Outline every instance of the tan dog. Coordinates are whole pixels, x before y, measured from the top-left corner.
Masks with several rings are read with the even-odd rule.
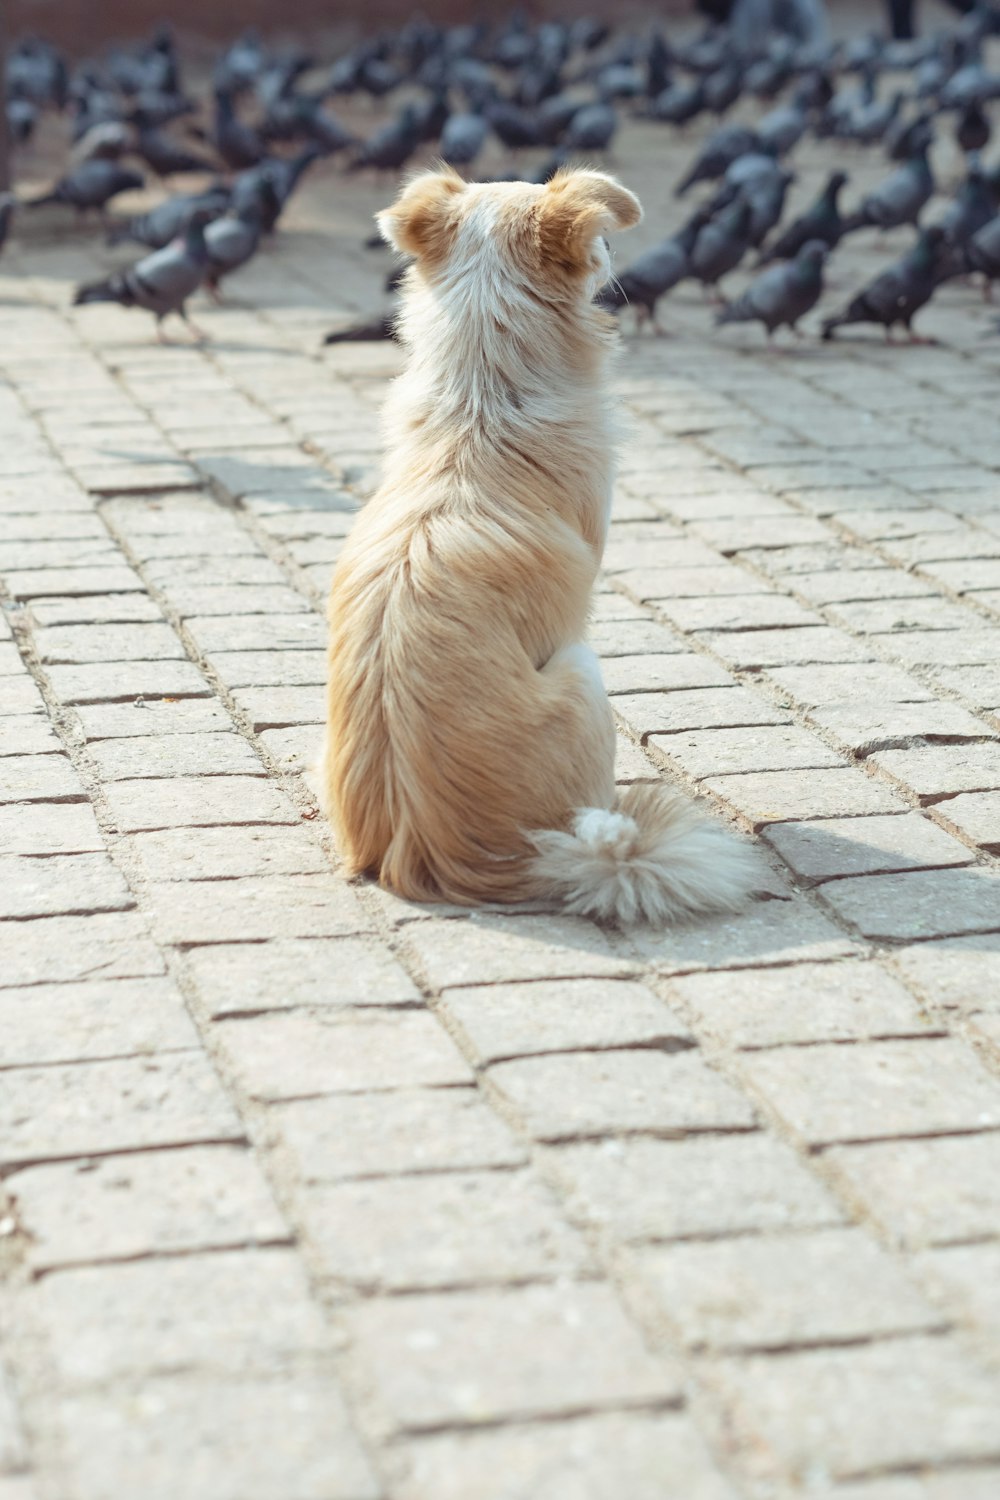
[[[644,919],[659,923],[690,911],[735,908],[750,880],[745,849],[698,815],[687,802],[654,785],[631,789],[615,812],[614,725],[596,657],[583,642],[591,590],[607,534],[614,429],[603,376],[617,337],[612,319],[591,303],[611,272],[604,233],[639,222],[639,200],[610,177],[591,171],[565,171],[547,184],[470,184],[443,170],[419,176],[378,220],[385,238],[415,261],[405,277],[401,333],[410,358],[387,403],[385,481],[359,517],[335,571],[330,600],[328,733],[321,771],[324,799],[350,872],[369,872],[405,898],[469,903],[551,897],[573,911],[626,922]]]

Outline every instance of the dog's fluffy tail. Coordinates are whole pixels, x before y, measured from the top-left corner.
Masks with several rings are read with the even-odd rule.
[[[644,922],[660,927],[698,913],[738,910],[754,886],[755,861],[750,847],[733,839],[726,830],[705,818],[689,800],[658,785],[642,784],[631,787],[620,800],[618,809],[584,808],[577,811],[569,832],[546,830],[529,835],[537,853],[530,862],[531,877],[545,893],[560,900],[568,912],[628,925]]]

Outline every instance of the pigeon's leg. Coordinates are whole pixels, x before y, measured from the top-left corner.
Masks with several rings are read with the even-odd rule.
[[[173,341],[167,338],[163,330],[162,319],[157,316],[156,325],[156,339],[159,344],[167,346],[171,345]]]
[[[217,282],[209,281],[205,281],[204,285],[209,298],[218,306],[224,305],[225,300],[221,292]]]
[[[186,307],[182,304],[177,310],[187,326],[192,335],[195,342],[204,342],[208,340],[209,335],[195,324],[187,312]]]

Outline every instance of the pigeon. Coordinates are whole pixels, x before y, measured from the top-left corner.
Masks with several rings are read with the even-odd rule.
[[[147,127],[140,127],[137,139],[138,153],[160,178],[179,173],[213,171],[213,165],[206,159],[179,146],[159,130]]]
[[[808,124],[808,112],[804,104],[793,101],[790,105],[777,108],[764,115],[756,124],[757,137],[762,147],[776,156],[783,156],[795,147],[804,134]]]
[[[985,300],[992,300],[992,281],[1000,278],[1000,217],[996,217],[969,239],[964,247],[964,255],[967,270],[981,273],[984,279],[983,292]]]
[[[34,208],[56,203],[72,206],[78,213],[96,209],[103,214],[108,202],[120,193],[142,188],[144,184],[143,179],[138,173],[122,167],[116,162],[98,158],[85,161],[72,169],[47,193],[26,203],[25,207]]]
[[[920,212],[934,192],[935,185],[925,148],[916,153],[901,167],[887,177],[863,199],[857,210],[846,218],[843,225],[843,235],[868,226],[887,230],[907,224],[917,225]]]
[[[884,136],[884,143],[887,155],[890,161],[903,162],[908,161],[914,154],[923,148],[929,149],[934,139],[934,131],[930,115],[923,113],[907,123],[899,118]]]
[[[511,152],[539,145],[542,139],[536,119],[531,112],[507,100],[497,99],[490,102],[486,107],[485,113],[493,132],[504,147]]]
[[[453,167],[470,166],[483,149],[489,132],[489,122],[484,116],[475,112],[469,111],[450,115],[441,133],[439,145],[439,155],[446,164]]]
[[[257,253],[263,233],[265,214],[276,202],[276,195],[272,184],[265,179],[261,186],[261,198],[258,204],[248,203],[237,213],[228,213],[214,219],[205,227],[204,238],[208,256],[208,266],[205,276],[206,289],[213,298],[219,300],[219,285],[222,278],[243,266]]]
[[[751,179],[742,190],[751,208],[749,244],[757,250],[782,218],[788,188],[795,179],[793,173],[780,170],[766,174],[762,174]]]
[[[884,327],[887,341],[891,341],[893,327],[900,322],[910,335],[912,341],[917,341],[910,328],[912,318],[929,300],[940,283],[944,264],[951,251],[943,231],[935,225],[920,232],[916,243],[901,257],[878,276],[852,300],[842,314],[823,322],[823,340],[830,340],[838,327],[861,322],[880,324]]]
[[[721,278],[738,265],[748,249],[752,215],[751,204],[741,195],[699,231],[690,255],[688,274],[706,286],[716,288]]]
[[[600,306],[608,311],[616,312],[626,304],[634,307],[639,325],[647,318],[651,320],[654,331],[662,332],[656,321],[656,302],[688,274],[690,255],[699,233],[709,219],[708,211],[700,208],[677,233],[655,245],[634,260],[619,276],[615,276],[602,290],[597,299]]]
[[[249,169],[258,164],[265,153],[264,144],[257,130],[240,120],[236,115],[232,94],[224,90],[217,90],[215,97],[215,116],[212,134],[212,142],[227,167],[234,171]]]
[[[823,290],[823,269],[828,247],[820,240],[810,240],[800,248],[794,259],[766,270],[755,279],[740,296],[717,314],[716,324],[757,321],[764,325],[769,341],[777,327],[786,326],[797,333],[797,321],[814,307]]]
[[[838,195],[848,179],[841,170],[831,174],[821,194],[804,213],[794,220],[760,257],[760,263],[764,264],[777,259],[782,260],[792,259],[809,241],[820,240],[831,250],[839,243],[843,228],[843,223],[838,206]]]
[[[104,280],[78,287],[74,297],[74,306],[97,302],[113,302],[125,307],[139,307],[155,314],[158,340],[163,341],[162,322],[170,313],[177,313],[197,333],[190,321],[186,309],[186,301],[199,287],[208,269],[208,251],[205,239],[205,228],[211,217],[210,210],[202,208],[193,213],[183,236]]]
[[[728,63],[704,79],[704,97],[706,107],[713,113],[720,116],[726,113],[738,99],[743,87],[743,69],[734,63]]]
[[[675,196],[681,197],[696,183],[719,179],[737,158],[758,149],[758,141],[754,132],[745,126],[731,124],[720,127],[710,136],[688,172],[675,189]]]
[[[670,85],[651,102],[649,113],[651,118],[679,126],[686,124],[697,116],[705,107],[704,84],[698,79],[693,81],[682,81]]]
[[[411,104],[405,106],[399,116],[375,132],[360,148],[348,167],[349,172],[371,167],[377,170],[399,171],[422,143],[419,129],[420,117],[415,107]]]
[[[0,250],[2,250],[8,236],[16,204],[16,199],[10,191],[0,191]]]
[[[966,106],[956,124],[955,135],[958,145],[966,154],[982,151],[988,144],[991,138],[992,130],[990,119],[979,102],[975,101]]]
[[[950,203],[937,222],[953,245],[962,245],[997,216],[997,203],[995,195],[983,169],[977,165],[973,165]]]
[[[153,249],[161,249],[185,230],[192,215],[202,208],[211,209],[213,216],[224,212],[229,200],[229,190],[220,185],[198,194],[179,194],[165,200],[146,213],[113,225],[109,230],[107,241],[111,247],[132,240]]]
[[[583,107],[574,114],[565,131],[562,143],[565,150],[578,153],[606,151],[609,147],[618,127],[618,114],[609,102],[598,102]]]
[[[352,325],[346,328],[332,331],[323,338],[323,345],[330,345],[345,342],[371,342],[397,339],[396,319],[392,313],[368,321]]]
[[[267,234],[273,231],[283,210],[303,174],[323,153],[317,143],[310,143],[293,157],[266,157],[257,166],[238,175],[233,182],[229,205],[230,210],[238,214],[247,206],[256,205],[261,208],[263,229]],[[265,184],[269,185],[273,192],[266,191]]]

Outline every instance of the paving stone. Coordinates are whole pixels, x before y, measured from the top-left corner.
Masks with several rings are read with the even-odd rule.
[[[670,566],[647,570],[650,574],[645,580],[646,585],[643,602],[673,601],[686,598],[714,599],[719,595],[747,596],[771,593],[768,584],[754,575],[730,565],[717,567]]]
[[[746,1053],[742,1065],[746,1077],[802,1139],[814,1144],[914,1135],[946,1134],[1000,1127],[1000,1084],[991,1079],[969,1048],[945,1038],[861,1043],[850,1047],[827,1044],[789,1050]]]
[[[68,758],[62,754],[9,754],[0,758],[0,803],[47,802],[84,799],[85,793],[80,779]]]
[[[646,985],[625,981],[576,979],[504,984],[447,990],[439,1008],[468,1040],[481,1065],[507,1058],[543,1053],[626,1047],[669,1047],[690,1041],[690,1032],[681,1020]]]
[[[322,1373],[285,1374],[274,1378],[162,1378],[145,1381],[140,1397],[128,1386],[112,1391],[64,1396],[51,1414],[66,1456],[74,1469],[78,1500],[118,1500],[124,1490],[148,1500],[174,1500],[182,1492],[187,1500],[274,1500],[275,1495],[296,1496],[296,1500],[377,1500],[379,1489],[351,1427],[338,1384]]]
[[[146,892],[153,908],[151,920],[155,936],[163,943],[185,945],[239,941],[257,942],[267,938],[326,937],[357,933],[370,925],[353,889],[341,878],[329,872],[319,874],[267,875],[233,878],[224,881],[152,884]]]
[[[120,738],[160,738],[177,734],[206,734],[218,731],[230,731],[233,723],[222,704],[212,699],[141,698],[132,704],[81,705],[74,709],[88,742]]]
[[[61,741],[50,724],[39,713],[0,715],[0,756],[5,760],[9,757],[48,757],[62,750]],[[0,777],[5,769],[0,764]]]
[[[46,704],[34,681],[26,671],[19,671],[17,675],[0,675],[0,715],[32,715],[44,713],[46,709]]]
[[[820,896],[845,919],[871,938],[913,939],[981,931],[1000,931],[1000,875],[988,868],[953,871],[931,871],[853,878],[833,883],[823,889]]]
[[[772,969],[752,969],[716,974],[694,974],[674,979],[670,984],[671,997],[678,997],[686,1014],[691,1013],[699,1030],[730,1047],[753,1049],[805,1043],[918,1036],[940,1030],[921,1010],[911,994],[894,976],[876,963],[847,960],[830,964],[798,964]]]
[[[187,584],[173,583],[170,588],[170,606],[183,622],[195,617],[226,616],[251,616],[266,619],[272,613],[286,615],[296,611],[305,614],[309,607],[300,594],[286,584],[280,583],[249,585],[233,584],[201,584],[193,582]]]
[[[653,1401],[676,1401],[680,1390],[680,1372],[666,1360],[651,1357],[606,1285],[587,1283],[374,1299],[350,1311],[345,1320],[353,1339],[358,1377],[377,1399],[387,1426],[404,1432],[573,1413],[583,1408],[598,1410]]]
[[[488,1078],[535,1138],[550,1141],[635,1131],[674,1135],[691,1131],[752,1128],[756,1120],[752,1105],[691,1050],[675,1056],[655,1049],[553,1054],[496,1064],[489,1069]]]
[[[411,925],[406,934],[406,948],[414,955],[435,989],[520,980],[626,976],[634,970],[633,962],[617,954],[607,934],[586,920],[565,916],[508,915],[474,911],[463,920],[433,919]]]
[[[382,1007],[414,1004],[420,994],[396,959],[374,939],[334,938],[275,939],[265,944],[222,944],[190,950],[185,957],[185,966],[199,992],[204,1009],[214,1018],[296,1007]]]
[[[274,1375],[303,1355],[320,1353],[330,1344],[322,1311],[312,1299],[301,1260],[291,1251],[279,1248],[246,1249],[87,1267],[50,1274],[38,1284],[31,1298],[33,1314],[48,1340],[59,1384],[80,1387],[125,1381],[146,1383],[150,1376],[194,1369]]]
[[[470,1082],[472,1072],[442,1027],[427,1013],[329,1010],[310,1013],[297,1012],[219,1023],[215,1033],[219,1046],[242,1086],[255,1099],[276,1100],[368,1091],[375,1088],[457,1085]]]
[[[288,1103],[271,1112],[270,1127],[298,1178],[307,1183],[324,1183],[387,1175],[520,1166],[526,1161],[525,1149],[472,1087],[391,1090],[366,1094],[337,1095]]]
[[[707,657],[694,653],[681,653],[663,656],[652,654],[635,656],[621,655],[607,658],[602,661],[602,675],[609,694],[688,689],[730,685],[733,681],[731,674]]]
[[[697,779],[739,773],[794,770],[843,766],[846,762],[817,736],[793,724],[679,732],[668,736],[650,735],[648,742],[649,749]]]
[[[303,687],[250,687],[236,688],[232,694],[233,700],[249,721],[255,734],[265,730],[310,724],[324,725],[326,716],[325,696],[317,686]]]
[[[544,1422],[477,1433],[432,1435],[402,1447],[398,1452],[400,1500],[513,1500],[519,1496],[564,1497],[568,1500],[617,1500],[626,1493],[630,1500],[665,1500],[671,1492],[688,1500],[735,1500],[735,1491],[715,1466],[697,1431],[687,1417],[673,1414],[619,1413],[588,1416],[573,1422]]]
[[[47,983],[159,975],[165,970],[162,955],[149,938],[145,919],[133,911],[45,917],[28,922],[12,921],[0,922],[0,988]]]
[[[936,805],[936,810],[941,818],[986,851],[992,853],[1000,853],[1000,791],[963,793]]]
[[[913,1249],[1000,1236],[1000,1133],[990,1132],[985,1134],[884,1142],[830,1150],[824,1156],[856,1200],[861,1202],[870,1216],[895,1242]]]
[[[240,876],[278,876],[329,872],[329,860],[305,829],[278,825],[262,825],[254,827],[229,827],[214,829],[200,829],[195,839],[187,829],[170,829],[133,835],[129,845],[130,851],[138,860],[147,878],[152,882],[227,879]]]
[[[104,853],[84,853],[40,858],[22,855],[0,856],[0,918],[31,918],[54,915],[124,910],[135,905],[133,896],[120,872]]]
[[[289,1232],[250,1153],[235,1145],[204,1145],[34,1166],[12,1173],[6,1185],[29,1240],[28,1262],[35,1272],[90,1262],[133,1260],[143,1256],[288,1242]]]
[[[652,619],[644,618],[609,621],[594,621],[587,630],[587,639],[592,648],[602,659],[602,671],[614,672],[618,669],[611,664],[623,658],[650,657],[662,657],[669,654],[684,655],[688,654],[688,642],[680,635]],[[642,670],[641,664],[633,660],[632,666],[621,669],[624,673],[636,674]],[[663,662],[662,670],[668,670]]]
[[[40,629],[47,630],[54,627],[112,625],[142,623],[162,623],[162,613],[154,601],[138,593],[110,594],[103,595],[86,595],[64,598],[41,598],[31,604],[31,618]]]
[[[243,1128],[203,1054],[180,1052],[62,1066],[12,1069],[5,1074],[2,1104],[4,1121],[0,1157],[8,1163],[108,1153],[131,1149],[243,1138]]]
[[[946,1313],[969,1326],[992,1343],[1000,1333],[1000,1243],[952,1247],[925,1252],[916,1259],[915,1267],[929,1293]]]
[[[99,981],[0,990],[0,1067],[11,1067],[86,1061],[92,1059],[190,1049],[198,1046],[198,1038],[178,991],[168,979],[117,979],[107,984]]]
[[[230,732],[174,734],[161,738],[155,735],[108,739],[92,745],[90,753],[103,781],[171,776],[265,775],[265,768],[249,744],[240,735]]]
[[[662,932],[637,928],[630,936],[631,947],[661,973],[668,974],[713,968],[730,969],[850,956],[860,951],[858,944],[846,938],[840,928],[801,899],[755,901],[742,912],[731,916],[715,916]]]
[[[987,934],[919,944],[894,950],[891,956],[892,965],[915,991],[937,1006],[966,1011],[975,1011],[1000,1004],[1000,943]]]
[[[143,584],[138,574],[122,562],[116,561],[107,564],[74,567],[56,566],[21,569],[5,573],[5,583],[14,599],[27,600],[49,597],[70,597],[92,594],[100,595],[143,591]]]
[[[452,1171],[404,1177],[384,1177],[311,1188],[302,1201],[302,1217],[315,1246],[320,1273],[336,1284],[367,1292],[428,1291],[570,1277],[594,1269],[587,1248],[577,1233],[565,1224],[549,1192],[527,1171]]]
[[[51,626],[39,629],[36,634],[36,644],[41,662],[49,664],[88,664],[130,661],[147,661],[185,658],[185,652],[174,631],[166,623],[123,623],[115,624],[95,623]]]
[[[1000,743],[993,741],[979,744],[921,746],[909,749],[888,749],[874,754],[870,760],[891,777],[917,794],[922,802],[929,803],[964,792],[1000,789]]]
[[[14,1394],[4,1368],[0,1365],[0,1484],[2,1486],[4,1470],[25,1468],[27,1464],[27,1448],[15,1404]]]
[[[276,763],[279,771],[291,774],[301,774],[311,771],[317,762],[322,740],[322,732],[317,723],[262,731],[257,736],[260,743]]]
[[[965,1359],[951,1342],[940,1338],[906,1338],[859,1348],[798,1352],[777,1358],[758,1356],[742,1362],[719,1362],[711,1376],[727,1405],[730,1430],[753,1471],[760,1479],[789,1476],[800,1480],[819,1469],[836,1478],[849,1478],[876,1470],[996,1458],[997,1446],[995,1415],[1000,1386]]]
[[[298,811],[278,788],[261,778],[234,775],[223,777],[173,777],[161,779],[123,780],[107,784],[105,795],[120,832],[141,832],[176,827],[196,828],[231,824],[246,825],[271,823],[298,824]]]
[[[640,747],[619,732],[616,736],[615,761],[615,779],[617,785],[630,785],[642,781],[656,782],[661,779],[659,773]]]
[[[970,712],[951,702],[887,703],[883,701],[861,699],[852,703],[839,703],[829,708],[818,706],[807,711],[809,719],[855,753],[864,757],[901,743],[980,741],[990,732],[989,726]]]
[[[839,1486],[837,1490],[837,1500],[992,1500],[1000,1484],[1000,1468],[981,1468],[977,1465],[974,1470],[952,1468],[936,1473],[926,1472],[919,1477],[888,1478]]]
[[[185,588],[191,585],[205,587],[256,586],[287,586],[287,581],[277,565],[265,556],[256,554],[230,555],[221,550],[204,556],[178,556],[151,560],[143,570],[153,585],[162,588],[170,599],[175,585]]]
[[[47,676],[56,697],[68,704],[79,704],[133,700],[140,697],[207,697],[211,691],[199,669],[188,661],[157,661],[146,661],[91,664],[84,666],[55,666],[47,669]]]
[[[328,674],[326,651],[298,649],[282,651],[278,650],[215,652],[208,655],[207,662],[228,688],[263,687],[291,687],[314,684],[318,691],[326,682]]]
[[[826,818],[906,810],[905,802],[881,783],[852,767],[746,773],[707,778],[704,785],[723,801],[750,821],[756,831],[770,824],[805,818]]]
[[[763,836],[804,883],[811,884],[842,876],[855,876],[900,870],[954,866],[971,863],[972,853],[923,815],[914,813],[888,816],[833,817],[814,823],[783,823],[766,829]]]
[[[619,1240],[643,1242],[826,1226],[843,1222],[843,1212],[818,1178],[810,1174],[787,1145],[761,1132],[678,1141],[647,1139],[611,1140],[564,1145],[547,1151],[544,1159],[550,1174],[568,1196],[568,1205],[576,1222],[587,1219],[607,1229]]]
[[[870,659],[876,653],[844,632],[820,624],[793,628],[734,630],[702,633],[700,639],[734,668],[745,670],[789,664],[862,662]]]
[[[97,537],[53,540],[49,539],[19,541],[5,539],[0,554],[0,568],[6,574],[35,569],[66,567],[67,563],[79,567],[92,566],[105,567],[120,559],[120,553],[114,541],[105,532]]]
[[[783,691],[807,708],[827,708],[837,703],[851,704],[861,700],[886,703],[927,702],[933,694],[919,680],[897,667],[875,663],[857,664],[816,664],[809,666],[776,667],[768,671],[767,676]]]
[[[790,721],[790,714],[760,694],[741,687],[716,689],[705,688],[664,693],[649,693],[615,696],[614,710],[637,735],[671,734],[688,730],[783,724]]]
[[[185,623],[201,650],[207,653],[230,653],[313,649],[325,650],[327,633],[325,623],[310,612],[282,613],[275,612],[266,614],[211,616],[203,618],[189,617]]]
[[[706,1243],[682,1243],[636,1251],[632,1262],[645,1285],[649,1287],[660,1312],[687,1348],[723,1352],[772,1350],[779,1353],[800,1346],[861,1340],[902,1333],[942,1331],[948,1320],[920,1293],[918,1286],[866,1232],[853,1227],[727,1239]]]

